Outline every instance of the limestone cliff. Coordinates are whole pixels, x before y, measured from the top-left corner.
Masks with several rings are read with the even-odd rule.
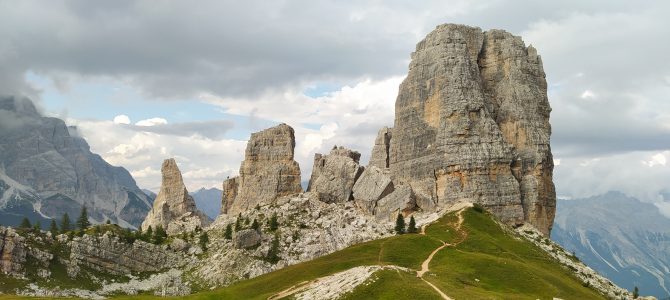
[[[373,151],[371,165],[389,167],[393,182],[411,185],[421,209],[429,211],[448,204],[463,200],[482,204],[505,222],[512,225],[531,224],[545,234],[550,233],[555,211],[555,189],[552,181],[553,161],[549,142],[551,130],[549,122],[550,107],[548,102],[546,82],[541,60],[533,46],[526,47],[521,38],[500,30],[483,31],[479,28],[461,25],[448,24],[439,26],[417,45],[410,64],[408,75],[401,85],[396,102],[394,128],[380,131]]]
[[[169,234],[173,234],[185,231],[193,231],[198,227],[202,228],[208,225],[212,222],[207,216],[196,208],[195,201],[189,194],[184,184],[181,173],[174,159],[171,158],[164,161],[161,168],[162,177],[161,188],[153,204],[152,208],[142,224],[142,229],[147,230],[151,225],[154,229],[159,226],[163,227]]]
[[[265,204],[273,201],[278,197],[302,192],[300,170],[298,163],[294,159],[295,138],[293,128],[285,124],[281,124],[252,134],[246,148],[245,159],[241,164],[239,178],[227,179],[224,185],[224,192],[222,209],[225,213],[234,214],[253,208],[260,204]],[[236,187],[233,192],[225,188]]]

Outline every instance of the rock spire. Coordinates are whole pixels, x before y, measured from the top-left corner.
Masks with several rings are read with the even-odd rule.
[[[183,181],[181,173],[174,159],[171,158],[164,161],[161,168],[162,177],[161,188],[153,204],[152,208],[142,224],[142,229],[146,231],[150,225],[154,229],[161,225],[169,234],[173,234],[186,231],[193,231],[198,227],[202,228],[208,225],[212,222],[206,215],[197,209],[194,199],[190,196]]]

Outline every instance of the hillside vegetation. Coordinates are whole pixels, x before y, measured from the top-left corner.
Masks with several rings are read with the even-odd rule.
[[[295,265],[223,288],[191,295],[185,299],[276,299],[284,296],[290,298],[303,291],[302,287],[315,283],[317,279],[359,266],[398,266],[377,271],[364,283],[341,296],[346,299],[441,299],[439,291],[454,299],[551,299],[555,297],[566,299],[605,299],[600,294],[581,283],[568,268],[563,267],[539,248],[496,223],[489,214],[472,208],[451,213],[426,228],[424,234],[406,234],[359,244],[311,261]],[[430,255],[440,246],[444,246],[441,250],[436,251],[427,265],[429,269],[419,278],[417,273]],[[152,299],[157,297],[141,295],[120,297],[119,299]]]

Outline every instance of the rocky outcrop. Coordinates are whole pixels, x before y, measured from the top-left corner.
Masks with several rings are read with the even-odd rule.
[[[531,224],[546,234],[550,232],[555,210],[555,192],[552,180],[553,162],[549,144],[550,131],[549,114],[551,110],[546,93],[546,82],[541,60],[534,48],[525,46],[522,39],[500,30],[483,31],[478,28],[459,25],[448,24],[439,26],[417,45],[409,67],[409,74],[401,85],[395,107],[395,118],[392,137],[389,130],[383,129],[375,142],[371,164],[381,166],[387,157],[393,183],[410,185],[414,192],[418,206],[425,211],[460,201],[480,203],[506,223],[512,225]]]
[[[99,237],[87,235],[80,237],[76,237],[69,242],[70,249],[69,268],[72,274],[76,274],[77,270],[84,266],[107,274],[124,275],[133,272],[154,272],[182,266],[186,262],[185,258],[176,251],[162,246],[152,244],[137,240],[132,243],[128,243],[121,240],[116,236],[109,234],[105,234]]]
[[[146,231],[149,227],[156,228],[160,226],[166,230],[168,234],[174,234],[186,231],[194,231],[197,227],[202,228],[208,225],[212,222],[207,216],[196,208],[195,202],[188,192],[184,184],[180,170],[179,170],[175,160],[171,158],[164,161],[161,168],[162,177],[161,188],[153,204],[153,207],[142,224],[142,229]]]
[[[417,209],[416,198],[412,189],[407,185],[401,185],[399,186],[395,186],[393,192],[387,195],[376,202],[373,212],[375,216],[378,220],[392,222],[396,220],[398,214],[402,214],[407,217]]]
[[[5,197],[0,205],[0,224],[18,225],[22,217],[11,216],[16,214],[30,218],[32,222],[49,220],[43,216],[60,219],[64,213],[74,216],[78,215],[83,205],[87,207],[89,216],[92,222],[102,223],[108,220],[127,227],[138,227],[152,206],[147,197],[138,187],[128,171],[123,168],[111,166],[98,155],[91,152],[88,144],[79,134],[75,127],[68,127],[62,119],[41,116],[29,99],[13,97],[0,97],[0,169],[10,179],[0,178],[4,183],[15,182],[24,187],[30,188],[30,192],[14,197]],[[14,192],[21,190],[18,185],[9,184],[10,189],[14,187]],[[27,193],[32,197],[24,197]]]
[[[384,127],[379,131],[374,144],[369,162],[369,166],[375,166],[381,169],[389,168],[390,159],[389,156],[390,142],[392,135],[392,128]]]
[[[314,165],[311,178],[309,182],[308,191],[316,194],[321,201],[329,203],[348,201],[352,199],[352,190],[355,182],[360,175],[363,169],[359,164],[360,153],[345,148],[341,147],[334,147],[328,155],[324,155],[316,153],[314,159]]]
[[[230,178],[230,177],[223,181],[223,190],[222,201],[221,214],[227,214],[231,207],[234,201],[237,196],[239,185],[238,181],[240,177],[236,177]]]
[[[302,193],[300,169],[298,164],[294,159],[295,137],[293,128],[285,124],[280,125],[252,134],[246,148],[245,159],[240,167],[239,178],[228,179],[224,186],[225,194],[223,206],[225,213],[234,214],[256,207],[257,205],[269,203],[281,196]],[[236,191],[230,191],[226,189],[226,185],[237,186]]]
[[[24,270],[24,264],[26,260],[26,256],[27,252],[24,238],[17,234],[17,232],[11,228],[0,227],[0,271],[6,274],[15,275],[21,274]]]
[[[259,245],[261,241],[261,235],[256,230],[252,229],[247,229],[236,232],[233,242],[236,249],[246,249],[255,247]]]
[[[353,195],[355,203],[358,207],[369,214],[373,214],[377,203],[379,200],[393,192],[394,186],[387,172],[374,166],[372,166],[365,169],[358,180],[356,182],[353,188]]]

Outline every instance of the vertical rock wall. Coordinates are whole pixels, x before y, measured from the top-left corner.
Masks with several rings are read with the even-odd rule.
[[[514,225],[530,223],[546,234],[550,231],[555,209],[555,192],[552,180],[553,162],[549,145],[550,128],[549,121],[550,108],[546,94],[546,82],[540,58],[533,47],[526,47],[520,38],[499,30],[484,32],[478,28],[459,25],[448,24],[439,26],[418,44],[411,61],[408,75],[401,85],[395,107],[396,111],[393,132],[388,153],[389,165],[394,182],[410,184],[415,193],[417,203],[423,210],[430,210],[437,206],[464,200],[482,204],[507,223]],[[384,156],[382,151],[386,133],[380,132],[374,147],[371,163],[378,165]]]

